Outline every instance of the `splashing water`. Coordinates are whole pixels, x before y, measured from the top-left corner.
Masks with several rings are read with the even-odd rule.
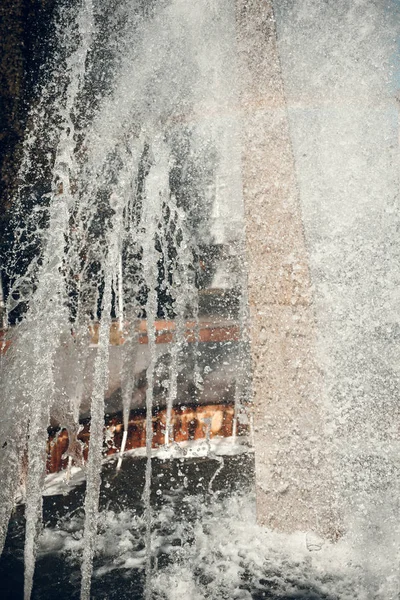
[[[85,466],[87,485],[83,541],[81,599],[89,599],[98,525],[105,405],[110,363],[109,334],[114,319],[124,333],[122,379],[125,440],[133,387],[132,356],[137,345],[136,322],[146,317],[150,360],[147,368],[146,413],[147,464],[144,491],[147,557],[147,595],[150,599],[152,512],[150,507],[153,393],[157,358],[155,322],[158,317],[176,320],[175,339],[171,351],[166,443],[170,444],[171,410],[177,398],[178,357],[185,353],[184,323],[189,316],[198,323],[198,258],[201,245],[231,243],[241,252],[242,213],[235,117],[231,116],[235,101],[234,80],[234,17],[228,2],[202,1],[190,6],[182,0],[167,2],[116,1],[111,6],[87,0],[60,7],[58,22],[58,46],[31,117],[13,210],[14,241],[7,268],[10,285],[6,309],[12,326],[12,346],[3,363],[3,381],[7,403],[0,430],[2,478],[0,531],[3,544],[16,490],[22,477],[26,487],[25,598],[30,599],[40,527],[48,425],[56,423],[69,431],[68,463],[83,464],[79,419],[90,398],[90,439],[88,459]],[[99,321],[94,359],[90,349],[89,325]],[[222,200],[226,197],[237,209],[229,219]]]
[[[243,253],[243,219],[235,51],[235,19],[233,3],[226,0],[112,0],[78,0],[59,7],[56,51],[50,59],[29,119],[11,223],[13,241],[6,268],[10,283],[6,303],[12,345],[1,360],[3,398],[0,428],[0,547],[6,536],[8,522],[20,484],[25,488],[25,599],[31,597],[36,558],[56,549],[81,565],[81,599],[90,599],[92,581],[113,570],[145,572],[145,597],[164,599],[277,598],[386,599],[398,597],[398,470],[393,443],[398,421],[395,389],[398,382],[398,361],[393,357],[397,331],[397,190],[396,109],[387,110],[388,56],[396,34],[385,7],[373,2],[275,2],[280,60],[315,291],[320,340],[337,469],[335,485],[342,490],[341,508],[348,533],[335,547],[310,534],[278,535],[259,528],[254,522],[252,493],[220,499],[213,488],[226,463],[211,452],[208,457],[218,462],[205,487],[210,498],[184,492],[186,506],[192,508],[192,521],[167,505],[155,508],[152,411],[157,403],[156,386],[163,387],[166,412],[165,447],[173,447],[172,410],[178,399],[182,365],[190,357],[185,329],[188,318],[194,323],[194,386],[188,395],[197,402],[204,385],[199,356],[200,280],[208,276],[200,258],[205,246],[229,246],[235,268],[229,274],[229,286],[238,289],[239,360],[235,375],[235,424],[248,389],[247,314]],[[125,507],[119,513],[100,506],[102,484],[104,421],[111,376],[110,328],[115,325],[124,340],[117,362],[120,375],[124,435],[116,467],[121,473],[135,386],[140,321],[147,320],[148,359],[141,407],[146,410],[146,457],[143,469],[141,512]],[[67,429],[69,471],[84,466],[86,481],[84,512],[55,528],[42,526],[43,492],[49,424]],[[176,322],[161,374],[155,324],[160,318]],[[86,464],[79,436],[82,415],[90,415],[90,445]],[[225,287],[224,272],[214,274],[214,287]],[[100,554],[108,559],[92,570]],[[375,225],[378,219],[384,226],[377,237]]]
[[[335,461],[340,510],[344,529],[353,536],[355,559],[364,562],[366,580],[371,577],[369,596],[375,598],[374,573],[381,568],[382,581],[390,577],[394,583],[391,591],[385,588],[378,597],[395,598],[399,594],[398,562],[400,543],[398,520],[399,511],[398,492],[400,474],[397,460],[392,457],[397,453],[399,412],[398,398],[399,364],[391,358],[398,325],[398,293],[399,161],[398,71],[399,65],[399,2],[378,3],[359,1],[352,3],[344,1],[320,3],[311,0],[300,3],[276,3],[280,57],[284,76],[290,126],[314,286],[319,335],[320,364],[324,367],[324,382],[329,402],[328,410]]]
[[[185,489],[184,478],[177,476],[174,486],[153,498],[152,559],[157,566],[152,579],[152,595],[158,600],[174,600],[183,597],[198,600],[229,598],[250,599],[274,598],[287,600],[301,598],[324,600],[370,600],[371,588],[366,587],[362,566],[354,561],[351,541],[345,537],[335,544],[302,532],[289,535],[270,531],[256,525],[253,493],[241,481],[241,492],[208,495],[208,481],[201,478],[197,491]],[[116,510],[110,505],[100,508],[101,524],[97,538],[93,576],[92,594],[99,597],[122,598],[142,598],[143,573],[146,566],[144,543],[146,536],[146,520],[141,509],[130,502]],[[55,523],[47,523],[39,540],[38,572],[42,574],[41,598],[51,597],[51,586],[43,575],[54,560],[60,565],[60,575],[70,596],[75,597],[74,575],[79,567],[83,549],[83,514],[78,510],[69,510]],[[165,463],[156,463],[154,469],[157,475],[164,474]],[[376,598],[389,598],[389,587],[382,588]],[[190,467],[181,464],[184,474],[190,476]],[[239,462],[236,468],[243,468],[247,464]],[[136,469],[140,470],[146,467],[135,464]]]

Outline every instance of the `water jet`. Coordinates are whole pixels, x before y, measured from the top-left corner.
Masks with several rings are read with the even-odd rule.
[[[397,518],[396,407],[397,364],[392,355],[396,337],[397,113],[392,80],[396,3],[306,3],[206,0],[194,4],[184,1],[84,0],[57,4],[55,43],[32,101],[9,213],[10,245],[3,268],[6,328],[2,332],[2,383],[0,529],[6,562],[21,542],[24,523],[24,598],[40,597],[46,561],[55,560],[60,571],[80,573],[69,592],[71,597],[130,596],[141,598],[302,597],[335,598],[395,597],[398,580],[388,546],[398,552]],[[253,439],[258,526],[253,511]],[[43,594],[51,598],[52,585]]]

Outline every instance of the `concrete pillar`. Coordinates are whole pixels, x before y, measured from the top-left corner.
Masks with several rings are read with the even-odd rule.
[[[252,353],[256,468],[257,512],[260,523],[282,531],[313,530],[325,535],[335,535],[336,524],[333,515],[332,479],[328,462],[328,440],[324,430],[324,413],[321,379],[316,360],[316,338],[307,250],[304,235],[280,64],[276,44],[276,33],[272,6],[270,0],[237,0],[237,26],[242,122],[242,168],[246,226],[251,349]]]

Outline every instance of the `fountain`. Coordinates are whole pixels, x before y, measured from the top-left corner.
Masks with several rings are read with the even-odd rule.
[[[25,483],[25,599],[31,596],[41,516],[48,428],[52,423],[68,433],[68,444],[63,459],[67,461],[67,479],[73,466],[85,467],[86,486],[81,598],[89,598],[97,531],[105,416],[111,380],[117,378],[121,396],[124,430],[116,470],[120,470],[128,437],[129,417],[135,394],[140,323],[145,324],[148,351],[142,359],[146,383],[136,405],[144,400],[147,463],[143,496],[146,509],[146,595],[150,598],[152,514],[150,499],[152,474],[153,410],[166,405],[164,443],[168,448],[174,440],[173,411],[186,377],[182,364],[191,355],[194,362],[194,385],[186,394],[191,402],[201,400],[208,367],[200,349],[204,320],[199,294],[201,271],[214,269],[203,248],[226,246],[227,260],[238,265],[243,246],[239,151],[237,141],[237,117],[228,113],[236,98],[229,83],[234,77],[234,14],[224,3],[198,3],[196,9],[179,0],[171,3],[116,2],[112,16],[104,5],[87,0],[59,8],[57,50],[30,119],[32,129],[26,138],[12,218],[14,238],[6,270],[9,282],[6,311],[12,325],[11,346],[3,359],[4,387],[7,400],[1,432],[3,485],[1,531],[3,540],[20,477]],[[225,289],[227,276],[238,300],[239,334],[243,327],[245,306],[241,270],[216,269],[217,288]],[[243,360],[239,360],[235,376],[234,436],[245,388]],[[160,319],[174,321],[167,357],[157,346]],[[111,362],[110,331],[114,323],[124,342],[118,345],[117,367]],[[90,438],[88,454],[80,437],[84,412],[90,414]],[[188,349],[188,328],[195,350]],[[168,370],[160,382],[160,367]],[[26,456],[27,472],[20,473]],[[95,340],[88,332],[95,327]],[[208,436],[215,432],[210,423]]]
[[[282,2],[267,3],[252,8],[256,16],[244,24],[244,47],[251,38],[254,49],[246,63],[250,76],[250,98],[256,106],[246,127],[245,183],[251,188],[244,200],[260,220],[249,224],[249,295],[251,307],[256,404],[255,439],[259,504],[263,523],[283,529],[310,529],[332,537],[345,534],[351,543],[353,559],[363,563],[366,597],[398,598],[398,500],[399,473],[393,456],[397,443],[398,405],[397,398],[398,365],[391,359],[398,318],[395,310],[397,249],[393,236],[397,226],[398,168],[398,3]],[[268,168],[262,170],[260,161],[268,160]],[[253,24],[264,22],[263,30]]]
[[[17,497],[25,503],[24,598],[35,597],[35,562],[45,554],[54,556],[61,548],[80,564],[80,598],[100,595],[96,581],[116,570],[134,570],[142,587],[117,592],[139,598],[258,598],[263,593],[289,598],[394,598],[398,596],[397,468],[395,458],[397,365],[392,353],[396,336],[396,283],[397,111],[389,85],[397,32],[393,24],[396,2],[383,6],[367,2],[292,2],[201,0],[195,4],[182,0],[78,0],[58,5],[55,52],[49,57],[29,119],[11,217],[12,244],[5,269],[7,334],[2,340],[1,374],[2,382],[0,537],[2,547]],[[253,522],[250,453],[233,476],[246,492],[229,496],[229,453],[240,451],[240,434],[251,430],[247,406],[253,388],[258,526]],[[49,500],[61,492],[85,507],[56,520]],[[216,464],[210,474],[199,459],[203,452]],[[116,511],[104,499],[108,490],[118,498]],[[216,441],[219,433],[230,436],[224,447]],[[196,437],[205,439],[202,446],[189,445]],[[141,456],[141,472],[130,458]],[[250,386],[250,346],[254,381]],[[196,457],[194,478],[189,457]],[[141,510],[131,509],[132,497]]]

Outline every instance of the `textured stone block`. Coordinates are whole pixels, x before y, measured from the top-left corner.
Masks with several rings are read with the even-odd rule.
[[[316,336],[307,253],[284,93],[276,44],[275,25],[270,1],[237,1],[237,16],[239,55],[242,78],[243,149],[242,162],[248,266],[248,287],[250,311],[250,337],[252,350],[257,502],[258,521],[282,531],[311,530],[333,536],[337,528],[325,420],[322,382],[316,359]]]

